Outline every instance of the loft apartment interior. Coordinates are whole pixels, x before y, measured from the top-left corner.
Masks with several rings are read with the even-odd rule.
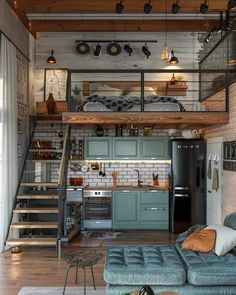
[[[57,1],[0,0],[0,255],[0,294],[9,295],[65,294],[148,295],[159,294],[174,295],[236,295],[236,205],[235,191],[236,181],[236,0],[230,0],[117,0]]]

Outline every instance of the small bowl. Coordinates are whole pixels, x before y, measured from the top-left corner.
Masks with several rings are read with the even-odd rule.
[[[82,186],[83,184],[83,178],[81,177],[70,177],[69,180],[70,185],[75,186]]]

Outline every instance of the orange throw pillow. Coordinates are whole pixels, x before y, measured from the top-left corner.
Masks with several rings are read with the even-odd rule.
[[[182,243],[181,247],[184,249],[190,250],[198,252],[208,253],[212,251],[214,249],[216,238],[216,231],[211,229],[207,229],[209,230],[201,230],[193,233]]]

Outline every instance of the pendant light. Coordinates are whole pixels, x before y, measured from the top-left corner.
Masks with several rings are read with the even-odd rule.
[[[164,47],[161,52],[160,59],[163,61],[168,61],[169,59],[169,50],[167,44],[167,0],[166,0],[165,4],[166,3],[165,19],[165,40]]]
[[[54,52],[52,49],[51,54],[48,58],[47,61],[47,63],[51,64],[55,64],[56,62],[56,60],[54,56],[53,57]]]
[[[169,61],[170,64],[178,64],[179,62],[178,58],[174,55],[174,50],[171,50],[171,57]]]

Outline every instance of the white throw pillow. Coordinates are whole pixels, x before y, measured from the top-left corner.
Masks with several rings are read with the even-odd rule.
[[[234,230],[225,226],[219,225],[210,225],[205,228],[206,229],[212,229],[216,231],[216,237],[215,250],[215,254],[219,256],[224,255],[236,246],[236,230]]]

